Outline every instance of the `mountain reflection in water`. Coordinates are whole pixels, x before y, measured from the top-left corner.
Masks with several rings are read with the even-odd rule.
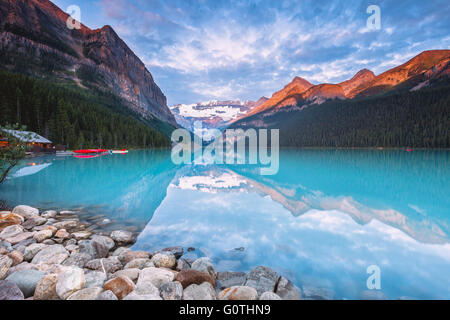
[[[267,265],[293,280],[297,285],[321,287],[333,290],[335,298],[357,298],[366,289],[367,267],[376,264],[382,269],[382,292],[389,298],[407,296],[426,299],[439,298],[450,298],[450,251],[449,236],[450,180],[449,151],[417,151],[413,152],[368,150],[283,150],[280,155],[280,171],[275,176],[260,176],[258,166],[196,165],[176,166],[172,164],[169,151],[134,151],[125,156],[110,156],[85,160],[70,158],[42,158],[44,162],[53,164],[29,175],[15,175],[0,187],[0,198],[15,204],[27,204],[45,208],[50,205],[59,208],[94,208],[109,217],[133,224],[140,233],[135,248],[148,250],[177,245],[198,248],[189,256],[209,256],[220,270],[244,271],[258,265]]]

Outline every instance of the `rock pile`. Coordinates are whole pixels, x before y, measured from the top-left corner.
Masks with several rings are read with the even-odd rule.
[[[38,209],[27,206],[17,206],[10,212],[0,212],[0,300],[195,300],[255,300],[302,299],[301,290],[288,280],[278,275],[274,270],[262,266],[252,269],[248,274],[239,272],[217,272],[214,266],[208,258],[200,258],[193,261],[183,258],[185,248],[179,247],[166,248],[156,252],[133,251],[127,247],[135,243],[135,235],[125,230],[115,230],[108,235],[95,233],[79,220],[76,213],[68,211],[47,211],[40,213]]]

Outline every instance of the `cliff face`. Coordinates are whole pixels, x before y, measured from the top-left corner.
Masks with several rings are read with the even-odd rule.
[[[81,86],[92,86],[104,90],[109,90],[121,97],[128,103],[128,107],[149,119],[155,117],[171,124],[176,125],[175,119],[167,106],[166,98],[143,63],[109,26],[93,30],[81,24],[81,29],[69,29],[66,22],[69,16],[48,0],[0,0],[0,52],[2,56],[0,65],[7,69],[40,76],[47,75],[64,80],[73,80]]]

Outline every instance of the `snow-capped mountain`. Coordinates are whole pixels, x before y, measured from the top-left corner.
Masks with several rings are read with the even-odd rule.
[[[245,115],[254,108],[259,106],[268,99],[264,97],[255,102],[251,101],[242,102],[239,100],[229,100],[223,101],[213,100],[191,104],[181,104],[173,105],[170,109],[174,115],[177,122],[180,126],[192,131],[194,130],[193,126],[196,121],[202,121],[203,128],[211,129],[212,128],[221,128],[226,126],[233,120]]]

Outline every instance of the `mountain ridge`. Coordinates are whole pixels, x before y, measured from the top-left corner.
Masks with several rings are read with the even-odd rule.
[[[418,90],[429,85],[429,80],[450,75],[450,50],[428,50],[421,53],[404,63],[396,67],[390,69],[377,76],[371,71],[367,69],[363,69],[357,72],[351,79],[335,84],[322,84],[307,86],[296,85],[297,83],[310,84],[307,80],[297,77],[282,89],[273,94],[273,96],[262,105],[248,113],[234,120],[233,123],[237,122],[256,115],[272,114],[287,107],[304,108],[311,104],[321,104],[328,100],[333,99],[351,100],[355,98],[366,97],[387,92],[401,86],[408,87],[409,90]]]

